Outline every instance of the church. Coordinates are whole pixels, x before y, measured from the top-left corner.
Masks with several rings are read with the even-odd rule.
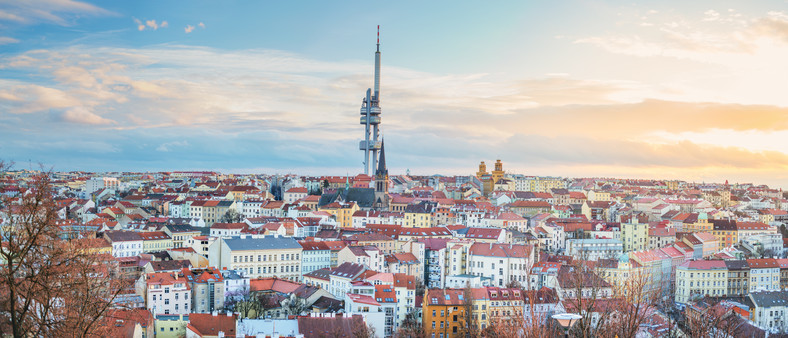
[[[372,183],[374,187],[362,188],[350,187],[349,181],[346,181],[345,187],[332,192],[324,192],[321,197],[318,203],[318,208],[328,204],[336,202],[345,203],[355,202],[361,210],[373,210],[388,211],[390,202],[389,189],[389,176],[385,158],[385,147],[383,141],[381,145],[374,178]]]
[[[477,171],[476,176],[482,183],[482,187],[484,196],[488,196],[494,189],[495,185],[499,180],[503,179],[505,173],[502,167],[502,163],[499,158],[494,165],[494,170],[488,174],[485,162],[481,161],[478,172]]]

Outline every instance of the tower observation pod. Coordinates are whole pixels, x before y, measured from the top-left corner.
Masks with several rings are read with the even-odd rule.
[[[375,170],[377,164],[378,156],[381,146],[379,126],[381,122],[380,93],[380,59],[379,26],[378,24],[376,50],[375,55],[374,88],[367,89],[360,111],[360,124],[365,126],[364,140],[360,141],[359,147],[364,153],[364,174],[369,175],[371,171]]]

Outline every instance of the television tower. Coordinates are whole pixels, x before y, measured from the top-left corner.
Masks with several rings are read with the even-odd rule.
[[[360,142],[359,147],[364,153],[364,174],[368,176],[371,170],[375,170],[378,157],[378,153],[381,148],[381,141],[379,141],[379,125],[381,122],[381,109],[379,104],[380,72],[379,26],[378,24],[377,37],[377,48],[375,54],[374,92],[373,94],[372,89],[367,89],[365,97],[362,102],[360,124],[365,125],[365,130],[364,139]]]

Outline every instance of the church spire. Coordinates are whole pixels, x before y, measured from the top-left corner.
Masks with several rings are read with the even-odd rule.
[[[376,175],[388,175],[388,171],[386,165],[384,147],[384,140],[382,140],[381,143],[380,153],[378,163],[378,167],[376,173]]]

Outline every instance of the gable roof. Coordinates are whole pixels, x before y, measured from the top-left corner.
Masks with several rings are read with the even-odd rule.
[[[219,332],[223,332],[225,337],[234,337],[236,334],[236,324],[237,314],[219,315],[214,316],[214,315],[207,313],[191,313],[189,316],[189,320],[188,329],[189,329],[203,336],[218,336]]]

